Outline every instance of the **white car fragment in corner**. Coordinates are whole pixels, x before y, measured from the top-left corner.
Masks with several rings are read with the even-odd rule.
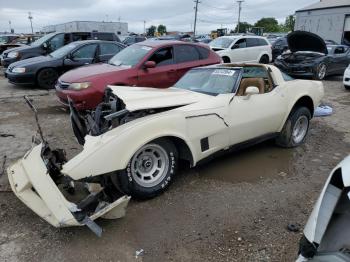
[[[192,69],[171,88],[161,89],[137,87],[111,86],[106,89],[103,102],[94,110],[81,115],[70,101],[72,127],[79,143],[84,146],[83,151],[68,161],[62,156],[62,150],[51,151],[46,142],[36,147],[19,162],[8,170],[13,189],[17,196],[40,216],[55,226],[86,224],[95,231],[97,226],[91,221],[100,216],[113,214],[121,216],[130,196],[140,199],[146,199],[154,197],[165,191],[174,179],[179,160],[186,161],[192,167],[215,153],[232,150],[269,139],[275,139],[277,144],[284,147],[295,147],[301,145],[306,139],[312,117],[324,94],[322,82],[305,80],[295,80],[284,74],[274,66],[258,64],[224,64]],[[80,202],[68,201],[56,187],[62,185],[69,189],[69,185],[77,182],[99,184],[101,190],[92,192]]]
[[[304,229],[304,234],[300,242],[298,262],[310,261],[317,262],[324,262],[328,261],[341,262],[350,261],[350,156],[348,156],[332,171],[317,201]]]

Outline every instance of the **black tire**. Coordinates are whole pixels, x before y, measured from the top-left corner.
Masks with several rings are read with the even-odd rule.
[[[269,62],[269,57],[266,55],[264,55],[260,58],[259,63],[264,64],[268,64]]]
[[[223,63],[231,63],[231,62],[230,58],[225,56],[226,57],[222,57]]]
[[[320,80],[320,81],[325,79],[327,75],[327,65],[324,63],[322,62],[316,67],[313,78],[315,80]],[[321,73],[322,70],[325,70],[324,73]]]
[[[310,122],[311,117],[312,117],[309,109],[305,107],[299,107],[294,109],[293,109],[288,118],[280,134],[276,139],[276,144],[282,147],[290,148],[299,146],[305,142],[306,137],[308,133]],[[303,131],[298,137],[299,131],[294,136],[294,132],[297,127],[297,124],[304,126]],[[306,129],[304,135],[304,128],[307,123]],[[302,125],[300,122],[298,121],[302,121]]]
[[[38,73],[37,78],[37,82],[40,88],[49,89],[55,88],[54,87],[54,86],[59,76],[56,70],[55,70],[51,68],[45,68],[47,69],[43,69]]]
[[[344,85],[345,89],[350,90],[350,86],[346,85]]]
[[[118,178],[118,183],[117,187],[119,187],[123,193],[130,195],[134,198],[141,200],[148,199],[152,198],[157,196],[163,192],[168,188],[172,181],[177,169],[178,158],[178,154],[176,148],[172,142],[166,139],[157,139],[145,145],[138,150],[134,155],[128,164],[127,168],[117,174]],[[148,182],[141,181],[140,175],[141,170],[142,169],[149,168],[153,169],[156,166],[148,167],[144,165],[149,161],[144,159],[142,165],[136,165],[141,163],[136,160],[141,157],[144,151],[141,150],[152,147],[154,147],[164,151],[166,154],[168,162],[166,163],[168,167],[164,172],[159,172],[155,175],[161,174],[158,180],[154,181],[154,184]],[[141,183],[150,183],[150,184],[146,186]],[[159,159],[157,163],[158,168],[159,166]],[[136,171],[135,170],[136,168],[141,169]]]

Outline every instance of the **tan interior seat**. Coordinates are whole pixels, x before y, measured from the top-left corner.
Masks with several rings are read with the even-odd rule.
[[[263,78],[245,78],[241,80],[241,81],[239,89],[236,95],[240,96],[244,96],[247,88],[250,86],[254,86],[258,88],[260,94],[264,94],[265,90],[265,83]]]

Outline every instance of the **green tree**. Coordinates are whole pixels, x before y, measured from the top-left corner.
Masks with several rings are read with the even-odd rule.
[[[245,33],[250,31],[250,30],[253,26],[250,24],[246,22],[240,22],[239,32],[238,33]],[[238,25],[237,24],[236,28],[235,28],[233,33],[237,33]]]
[[[167,33],[167,30],[165,25],[161,24],[159,26],[158,24],[158,29],[157,30],[160,35],[163,35]]]
[[[153,25],[151,26],[147,29],[147,36],[154,36],[156,32],[157,28],[157,27]]]
[[[280,27],[277,20],[276,19],[272,17],[267,17],[269,18],[262,18],[258,21],[256,22],[254,26],[257,27],[262,27],[264,28],[264,32],[278,32],[280,31]]]
[[[294,31],[295,23],[295,17],[294,15],[290,15],[287,17],[286,18],[284,26],[284,30],[287,32]]]

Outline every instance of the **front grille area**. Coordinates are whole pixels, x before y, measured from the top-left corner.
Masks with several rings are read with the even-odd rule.
[[[58,81],[58,84],[59,88],[63,89],[67,89],[69,87],[70,83],[64,82],[62,81]]]

